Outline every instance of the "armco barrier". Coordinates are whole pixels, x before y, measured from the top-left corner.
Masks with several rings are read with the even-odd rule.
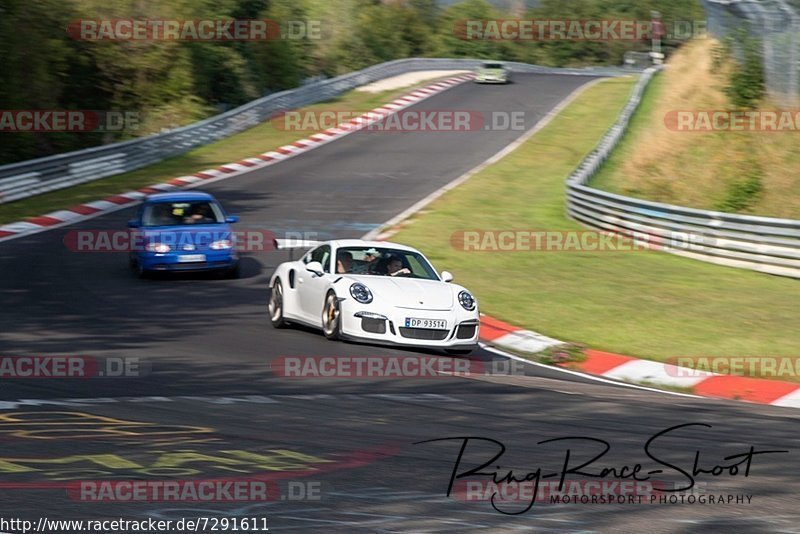
[[[334,78],[315,82],[293,89],[269,95],[219,115],[174,130],[129,141],[0,166],[0,204],[137,169],[186,152],[192,149],[245,130],[269,119],[276,113],[326,100],[359,86],[389,77],[410,72],[428,70],[475,69],[482,61],[467,59],[411,58],[388,62]],[[571,74],[576,75],[619,75],[623,70],[615,68],[575,69],[557,69],[520,63],[507,63],[515,72]]]
[[[645,88],[658,69],[652,67],[643,73],[628,102],[615,123],[606,133],[597,146],[567,179],[567,210],[569,215],[582,223],[595,228],[624,234],[655,245],[669,252],[704,261],[800,279],[800,220],[794,220],[732,214],[688,208],[627,197],[591,188],[587,184],[622,138],[632,116],[639,104]]]

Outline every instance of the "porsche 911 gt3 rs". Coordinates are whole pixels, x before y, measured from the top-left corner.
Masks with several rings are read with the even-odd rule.
[[[356,240],[295,243],[294,248],[311,248],[300,260],[285,262],[278,266],[270,281],[271,295],[268,308],[272,325],[277,328],[296,322],[320,329],[329,340],[342,338],[372,342],[446,349],[452,352],[468,352],[476,346],[478,339],[479,315],[477,301],[467,289],[452,283],[453,276],[446,271],[438,273],[422,253],[410,247],[393,243]],[[277,242],[277,248],[292,248],[289,244]]]

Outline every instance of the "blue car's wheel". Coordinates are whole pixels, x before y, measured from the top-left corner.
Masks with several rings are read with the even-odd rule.
[[[135,276],[141,279],[149,278],[150,273],[148,270],[144,269],[140,262],[132,259],[130,262],[131,269]]]
[[[224,270],[224,274],[225,278],[230,279],[235,279],[239,278],[240,274],[240,267],[238,262],[235,266]]]

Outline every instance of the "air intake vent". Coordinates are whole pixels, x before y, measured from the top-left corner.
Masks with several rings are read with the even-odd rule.
[[[425,340],[442,340],[446,338],[448,334],[449,330],[433,329],[407,328],[402,327],[399,329],[401,335],[406,338]]]

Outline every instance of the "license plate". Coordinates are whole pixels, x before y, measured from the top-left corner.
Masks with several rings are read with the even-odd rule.
[[[405,327],[410,328],[434,329],[438,329],[447,330],[447,320],[438,319],[405,318]]]
[[[180,255],[178,258],[178,262],[182,263],[199,262],[205,262],[207,257],[203,254],[194,254],[192,255]]]

